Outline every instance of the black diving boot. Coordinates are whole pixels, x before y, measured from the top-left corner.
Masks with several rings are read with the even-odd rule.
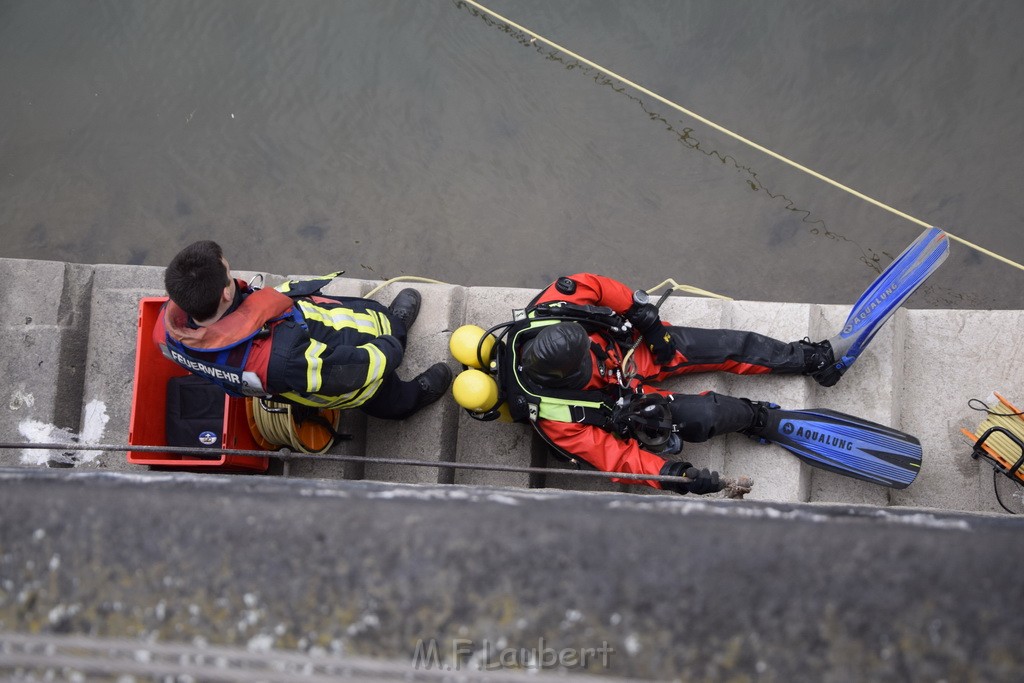
[[[751,401],[747,399],[740,399],[750,405],[754,413],[749,426],[739,431],[765,445],[773,442],[766,436],[773,432],[777,426],[777,420],[772,413],[781,407],[779,405],[771,402]]]
[[[392,315],[403,323],[407,331],[411,328],[418,315],[422,298],[420,294],[417,290],[411,288],[407,288],[400,291],[389,306]]]
[[[821,386],[830,387],[836,384],[844,372],[835,367],[835,358],[830,341],[826,340],[815,343],[806,338],[796,343],[804,350],[804,374],[813,377]]]
[[[436,401],[443,396],[451,384],[453,375],[451,370],[445,362],[440,362],[435,364],[422,373],[416,376],[415,380],[419,385],[421,392],[416,402],[416,411]]]

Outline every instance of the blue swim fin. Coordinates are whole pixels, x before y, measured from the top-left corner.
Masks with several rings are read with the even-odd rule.
[[[789,410],[775,409],[768,412],[768,426],[757,435],[763,439],[782,446],[811,466],[895,489],[904,489],[912,483],[920,470],[922,459],[922,449],[919,440],[912,435],[850,415],[826,409]]]
[[[943,262],[949,254],[949,239],[945,232],[933,227],[927,229],[882,272],[861,296],[853,307],[841,332],[829,340],[831,344],[835,360],[834,368],[841,376],[861,354],[884,323]]]

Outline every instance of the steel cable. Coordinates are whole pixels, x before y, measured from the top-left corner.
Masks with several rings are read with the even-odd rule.
[[[353,462],[447,469],[459,469],[506,472],[529,474],[556,474],[582,478],[621,479],[626,480],[689,483],[693,480],[686,477],[574,469],[554,469],[542,467],[525,467],[473,462],[432,461],[357,455],[333,454],[311,454],[297,453],[285,448],[279,451],[220,449],[216,451],[232,455],[276,459],[286,462],[300,460],[316,460],[346,462]],[[18,449],[66,451],[87,451],[163,453],[209,457],[211,449],[182,447],[109,444],[12,443],[1,442],[0,450]],[[723,479],[730,488],[750,489],[754,484],[749,478],[741,477],[735,479]]]

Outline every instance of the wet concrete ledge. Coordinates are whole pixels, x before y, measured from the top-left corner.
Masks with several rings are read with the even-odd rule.
[[[1024,589],[1008,570],[1024,560],[1019,521],[1009,517],[862,506],[765,503],[495,488],[167,473],[3,468],[0,476],[0,633],[51,634],[194,646],[246,648],[255,652],[305,653],[406,663],[411,676],[417,644],[435,642],[444,665],[459,651],[468,674],[495,662],[501,649],[549,647],[558,652],[605,648],[611,653],[571,672],[654,679],[794,681],[1014,680],[1024,662],[1018,635],[1024,627]]]

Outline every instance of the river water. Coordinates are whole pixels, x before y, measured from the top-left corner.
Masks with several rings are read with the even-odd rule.
[[[0,256],[77,262],[163,265],[189,241],[209,237],[222,242],[233,267],[284,274],[339,270],[371,280],[412,274],[459,284],[540,288],[559,274],[592,269],[647,288],[668,277],[737,298],[849,304],[880,269],[920,233],[921,227],[796,170],[454,0],[232,0],[116,1],[0,0]],[[1024,194],[1017,185],[1024,176],[1024,3],[975,0],[864,2],[821,1],[492,0],[489,8],[692,111],[907,214],[1018,261],[1024,261]],[[1020,308],[1024,273],[955,242],[948,262],[910,302],[913,307]]]

